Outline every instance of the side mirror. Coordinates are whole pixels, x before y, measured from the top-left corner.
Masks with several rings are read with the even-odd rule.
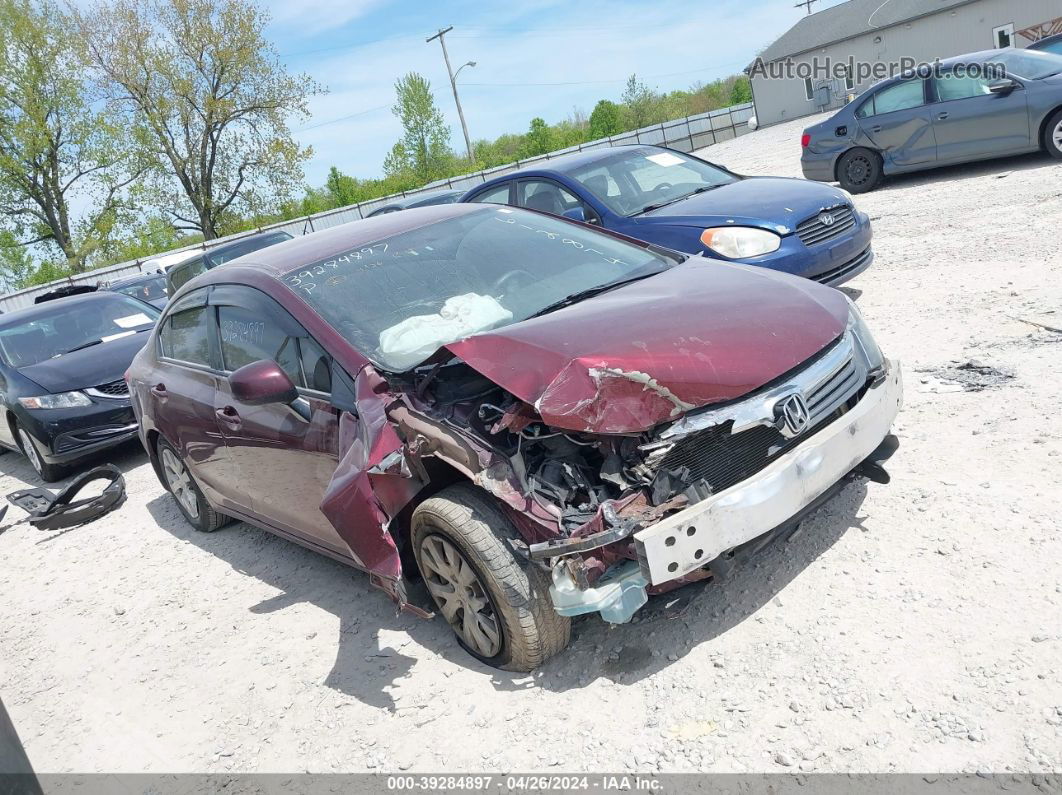
[[[990,93],[998,95],[1008,95],[1018,88],[1019,84],[1010,78],[994,81],[988,85]]]
[[[586,223],[586,215],[582,206],[578,206],[564,211],[562,215],[567,219],[583,223]]]
[[[294,384],[286,372],[273,360],[261,360],[241,367],[228,376],[233,396],[238,401],[249,405],[290,404],[298,398],[298,393]]]

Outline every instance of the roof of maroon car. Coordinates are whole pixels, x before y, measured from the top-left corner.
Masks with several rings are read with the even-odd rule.
[[[250,265],[265,270],[276,277],[304,265],[321,261],[337,254],[373,244],[385,239],[446,219],[484,210],[493,205],[475,204],[450,204],[414,208],[347,223],[299,237],[256,251],[230,261],[207,273],[216,276],[230,268]]]

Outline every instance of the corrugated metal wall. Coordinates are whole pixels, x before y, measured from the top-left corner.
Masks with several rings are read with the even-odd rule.
[[[450,187],[469,189],[494,177],[541,163],[564,154],[591,149],[629,144],[655,144],[686,152],[695,151],[749,132],[747,123],[753,112],[752,104],[743,104],[645,128],[495,168],[431,183],[418,190],[386,197],[256,229],[214,240],[208,243],[153,255],[146,258],[91,271],[45,285],[26,289],[0,296],[0,310],[5,312],[32,305],[34,297],[64,284],[100,284],[154,270],[145,264],[169,253],[212,247],[267,230],[284,230],[296,236],[358,220],[397,197]]]
[[[1062,14],[1062,0],[980,0],[973,3],[907,23],[877,30],[834,45],[795,56],[794,63],[810,63],[815,58],[842,62],[851,57],[857,61],[891,63],[907,57],[926,62],[994,48],[993,29],[1012,24],[1015,31],[1051,20]],[[803,80],[767,79],[757,76],[753,81],[757,118],[759,125],[769,125],[818,113],[820,109],[816,102],[807,100]],[[872,80],[854,87],[858,94],[874,84]],[[839,95],[835,91],[829,108],[840,107]],[[1024,48],[1029,42],[1016,38],[1015,46]]]

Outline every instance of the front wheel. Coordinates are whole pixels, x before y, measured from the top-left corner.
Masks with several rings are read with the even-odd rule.
[[[33,438],[20,424],[16,426],[19,445],[30,464],[44,482],[54,482],[60,480],[65,476],[66,467],[45,462],[39,451]]]
[[[1054,114],[1048,122],[1045,128],[1043,144],[1048,153],[1057,159],[1062,159],[1062,109]]]
[[[166,486],[174,498],[181,512],[189,523],[196,529],[202,532],[214,532],[232,520],[213,510],[192,477],[179,453],[166,441],[160,438],[157,447],[157,452]]]
[[[867,193],[875,189],[881,182],[883,178],[883,161],[879,154],[868,149],[858,148],[845,153],[838,162],[837,171],[838,181],[842,188],[853,194]]]
[[[490,497],[472,486],[463,484],[448,488],[420,504],[412,515],[412,545],[417,564],[432,597],[463,648],[478,659],[496,668],[526,672],[534,669],[566,647],[570,638],[570,619],[556,614],[548,592],[550,581],[545,572],[513,551],[520,538],[506,515]]]

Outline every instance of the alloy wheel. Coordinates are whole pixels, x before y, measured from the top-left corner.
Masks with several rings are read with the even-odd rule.
[[[484,658],[492,658],[502,651],[502,633],[494,607],[475,571],[455,545],[441,535],[434,534],[425,538],[420,547],[419,560],[426,584],[447,622],[469,648]]]
[[[198,498],[193,486],[189,473],[181,460],[169,449],[163,448],[161,457],[163,468],[168,488],[179,503],[193,519],[198,518],[199,513]]]
[[[43,462],[31,438],[24,429],[18,427],[18,433],[23,451],[35,471],[40,475],[43,471]]]
[[[1062,121],[1060,121],[1052,133],[1052,138],[1054,145],[1058,151],[1062,151]]]

